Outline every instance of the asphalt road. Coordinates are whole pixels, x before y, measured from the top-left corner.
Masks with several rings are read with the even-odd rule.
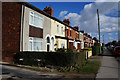
[[[43,79],[41,80],[45,79],[48,79],[49,77],[49,80],[52,79],[58,79],[63,77],[63,76],[58,74],[47,72],[43,72],[30,69],[28,69],[19,67],[4,65],[2,65],[2,80],[11,79],[21,79],[19,80],[23,79],[21,80],[26,79],[24,80],[29,79],[29,80],[38,79]]]

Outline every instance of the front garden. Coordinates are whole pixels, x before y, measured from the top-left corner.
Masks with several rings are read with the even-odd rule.
[[[66,50],[62,49],[58,49],[58,51],[56,52],[21,52],[15,55],[14,58],[14,63],[17,64],[25,66],[23,67],[27,66],[27,68],[35,69],[43,71],[57,72],[70,73],[88,74],[93,73],[91,74],[96,74],[100,66],[100,62],[98,61],[91,61],[87,60],[86,55],[87,57],[85,50],[78,52],[74,52],[70,49]]]

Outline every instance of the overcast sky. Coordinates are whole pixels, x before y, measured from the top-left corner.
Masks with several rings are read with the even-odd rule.
[[[97,20],[97,9],[99,9],[100,17],[101,36],[101,42],[103,41],[103,37],[102,37],[104,34],[105,42],[106,43],[113,40],[118,40],[118,19],[120,16],[118,16],[118,11],[120,11],[118,8],[118,2],[105,2],[107,0],[102,0],[103,2],[99,2],[99,0],[97,0],[93,2],[30,2],[30,3],[39,8],[43,10],[46,6],[50,6],[52,7],[54,11],[53,14],[54,12],[54,17],[55,17],[61,20],[66,19],[70,19],[71,25],[72,26],[79,26],[80,30],[83,30],[88,33],[93,37],[97,37],[98,39],[98,28],[97,23],[98,25]]]

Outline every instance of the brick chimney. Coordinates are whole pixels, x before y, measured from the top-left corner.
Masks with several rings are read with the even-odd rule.
[[[84,35],[88,36],[87,32],[86,34],[85,32]]]
[[[73,27],[78,30],[76,31],[79,31],[79,27],[77,26]]]
[[[82,33],[84,33],[84,30],[79,31]]]
[[[69,19],[65,19],[62,21],[70,26],[70,22]]]
[[[44,7],[44,10],[42,11],[44,11],[48,14],[52,16],[53,16],[53,11],[52,7],[47,7],[47,5],[45,9]]]

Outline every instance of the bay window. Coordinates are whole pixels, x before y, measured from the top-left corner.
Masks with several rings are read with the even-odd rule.
[[[42,40],[44,39],[40,38],[36,38],[30,37],[29,40],[29,51],[41,51],[42,49]]]
[[[59,34],[59,25],[57,25],[57,34]]]

